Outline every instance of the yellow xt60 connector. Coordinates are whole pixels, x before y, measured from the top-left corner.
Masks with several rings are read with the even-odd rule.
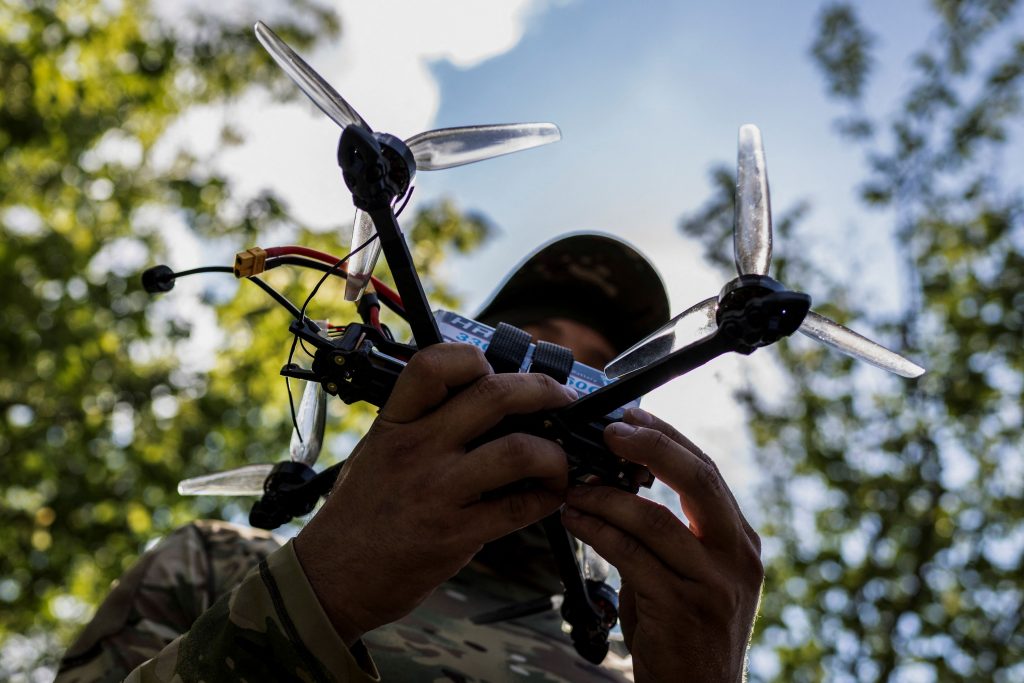
[[[236,254],[233,269],[234,276],[237,278],[249,277],[263,272],[267,255],[266,251],[259,247],[254,247]]]

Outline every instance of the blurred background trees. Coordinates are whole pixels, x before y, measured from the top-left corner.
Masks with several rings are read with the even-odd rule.
[[[762,676],[794,681],[1024,680],[1024,566],[1024,450],[1021,442],[1024,377],[1024,182],[1005,175],[1004,160],[1023,131],[1024,35],[1016,2],[1000,0],[935,0],[928,40],[916,50],[899,102],[892,113],[869,111],[864,102],[871,86],[874,39],[850,2],[825,6],[810,53],[841,109],[836,132],[864,150],[869,172],[859,190],[861,199],[876,210],[876,224],[887,226],[898,253],[907,295],[899,313],[879,316],[869,282],[841,280],[842,274],[815,268],[811,232],[800,234],[809,206],[776,207],[775,278],[811,294],[826,313],[906,352],[930,371],[918,381],[898,380],[797,337],[776,347],[782,376],[778,384],[755,383],[739,397],[748,411],[757,457],[766,475],[759,502],[768,571],[753,655]],[[703,240],[707,257],[731,273],[732,169],[724,167],[712,173],[714,197],[681,225],[684,232]]]
[[[0,4],[0,338],[0,675],[5,680],[35,670],[34,678],[52,676],[51,666],[119,574],[160,534],[197,516],[233,517],[248,509],[224,499],[185,499],[175,492],[178,479],[251,462],[274,462],[286,453],[290,422],[284,385],[277,375],[288,351],[288,315],[254,286],[182,281],[172,296],[156,302],[140,288],[138,274],[143,268],[166,259],[170,249],[194,243],[189,265],[230,264],[231,254],[269,235],[336,252],[339,233],[313,234],[295,221],[271,189],[255,196],[242,196],[203,159],[161,142],[170,125],[192,106],[221,104],[255,86],[289,98],[297,92],[252,36],[251,26],[213,15],[180,13],[173,21],[157,15],[146,0],[26,0]],[[469,251],[486,236],[487,225],[445,203],[424,209],[405,226],[430,247],[417,254],[437,301],[453,301],[440,280],[431,276],[449,248]],[[339,20],[331,11],[306,1],[285,3],[274,27],[293,46],[338,35]],[[319,274],[299,277],[283,268],[266,275],[273,285],[301,302]],[[336,410],[334,454],[339,455],[369,410]],[[320,295],[333,305],[311,304],[311,315],[343,317],[355,312],[337,305],[342,290],[330,283]],[[225,124],[220,144],[232,145],[238,134]]]

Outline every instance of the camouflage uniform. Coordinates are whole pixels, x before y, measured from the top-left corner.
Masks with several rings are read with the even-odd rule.
[[[438,588],[426,602],[402,620],[373,630],[350,650],[339,640],[300,567],[290,541],[284,545],[270,534],[221,522],[198,522],[175,532],[143,557],[118,583],[89,625],[64,656],[57,679],[59,683],[95,681],[286,680],[317,681],[632,681],[630,659],[611,651],[602,667],[591,666],[575,653],[556,611],[489,625],[473,625],[469,619],[484,612],[555,592],[558,582],[541,535],[525,531],[491,545],[455,577]]]

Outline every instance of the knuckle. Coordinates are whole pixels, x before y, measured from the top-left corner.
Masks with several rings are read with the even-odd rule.
[[[651,445],[652,450],[659,453],[675,446],[675,443],[669,436],[662,432],[657,430],[651,430],[653,433],[653,441]]]
[[[521,526],[526,524],[529,520],[531,507],[528,503],[529,499],[528,495],[509,495],[504,500],[504,510],[507,520],[514,525]]]
[[[529,456],[532,451],[532,443],[530,438],[525,434],[516,432],[503,437],[504,455],[507,459],[516,461],[521,460]]]
[[[646,507],[644,515],[647,528],[658,534],[667,533],[679,523],[674,514],[665,507],[659,504],[653,504]]]
[[[481,374],[492,374],[492,370],[490,365],[485,356],[484,351],[474,345],[460,343],[455,345],[459,352],[459,363],[476,366]],[[443,344],[438,346],[450,346],[447,344]]]
[[[469,357],[477,360],[483,364],[487,364],[485,354],[483,350],[476,346],[471,344],[459,343],[454,347],[461,353],[465,353]]]
[[[480,400],[488,403],[499,402],[503,401],[511,389],[510,376],[505,374],[489,374],[478,379],[474,384],[474,390]]]
[[[622,557],[635,557],[645,550],[640,541],[631,535],[619,532],[615,544],[618,551]]]
[[[724,488],[724,483],[717,469],[714,465],[707,461],[702,460],[696,471],[696,480],[698,485],[704,490],[714,494],[722,493]]]
[[[533,372],[528,375],[532,380],[537,383],[544,392],[561,392],[563,385],[559,384],[556,380],[546,374]]]
[[[610,498],[615,490],[608,486],[598,485],[590,485],[587,489],[587,497],[591,504],[602,508],[606,507],[611,502]]]
[[[407,364],[403,372],[408,373],[418,378],[425,378],[436,377],[441,374],[444,361],[444,356],[437,347],[445,345],[435,345],[414,354]]]

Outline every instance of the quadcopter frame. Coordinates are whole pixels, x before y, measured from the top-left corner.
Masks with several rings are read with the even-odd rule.
[[[731,351],[747,355],[798,330],[853,356],[905,376],[916,376],[924,369],[810,310],[811,297],[791,290],[767,275],[771,254],[771,216],[763,148],[757,128],[745,125],[740,132],[737,185],[737,218],[734,245],[739,276],[726,284],[717,297],[703,300],[605,367],[614,381],[560,409],[507,418],[478,442],[521,431],[558,442],[568,454],[570,485],[598,482],[635,493],[654,481],[649,471],[612,454],[603,443],[603,429],[621,416],[620,408],[667,382]],[[449,167],[550,142],[552,124],[529,124],[430,131],[404,141],[390,134],[375,132],[328,84],[261,23],[256,26],[257,35],[285,71],[322,110],[342,127],[337,158],[356,208],[369,216],[395,282],[414,339],[408,344],[397,343],[376,324],[348,324],[340,337],[332,336],[293,307],[292,335],[316,348],[309,370],[288,362],[280,374],[315,383],[347,403],[363,400],[379,407],[386,402],[408,359],[423,348],[445,342],[427,299],[394,210],[395,201],[408,193],[419,162],[428,170]],[[542,521],[566,592],[561,607],[577,651],[590,662],[602,662],[608,648],[608,634],[618,618],[615,593],[602,583],[585,579],[571,538],[555,514]],[[287,462],[276,465],[264,482],[264,496],[254,505],[250,519],[255,525],[270,529],[312,510],[318,499],[329,491],[344,463],[315,474],[310,463]],[[497,371],[520,371],[530,343],[529,334],[503,323],[495,331],[487,357]],[[570,350],[538,342],[531,372],[540,369],[564,382],[573,359]],[[149,291],[168,291],[176,274],[157,266],[143,277]],[[459,148],[459,134],[479,138],[453,154],[446,146]],[[698,321],[696,335],[680,331]],[[542,350],[550,364],[537,363]],[[336,273],[344,258],[326,272]],[[277,294],[259,280],[253,280],[270,293]]]

